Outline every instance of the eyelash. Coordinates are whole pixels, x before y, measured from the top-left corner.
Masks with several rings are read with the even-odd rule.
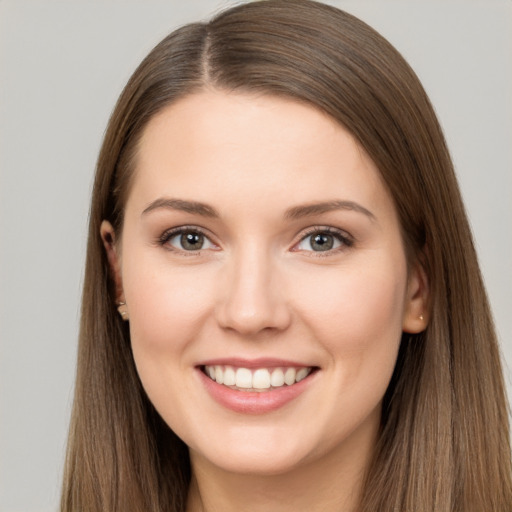
[[[335,248],[324,251],[303,251],[308,252],[315,257],[326,257],[347,249],[354,245],[354,239],[347,233],[336,228],[325,226],[315,226],[310,228],[303,234],[298,242],[293,245],[295,247],[314,235],[326,234],[333,237],[341,244],[340,247]],[[295,251],[299,251],[301,249],[295,249]]]
[[[211,238],[204,230],[197,226],[182,226],[170,229],[165,231],[158,239],[158,244],[170,251],[175,251],[187,256],[193,256],[197,255],[201,253],[202,249],[193,250],[189,251],[171,246],[167,243],[177,236],[185,234],[198,234],[203,236],[210,244],[215,245],[211,240]]]
[[[354,245],[354,239],[348,233],[332,227],[316,226],[308,229],[301,237],[299,241],[294,244],[294,248],[311,236],[316,235],[325,234],[334,237],[341,245],[335,248],[322,251],[314,251],[302,250],[304,252],[314,253],[314,257],[323,257],[328,256],[351,247]],[[210,244],[215,245],[211,240],[209,235],[201,228],[197,226],[182,226],[167,230],[159,237],[157,241],[159,245],[171,251],[176,251],[188,256],[199,255],[202,249],[192,250],[189,251],[168,245],[169,241],[177,236],[189,233],[202,235]],[[291,249],[296,253],[302,249]]]

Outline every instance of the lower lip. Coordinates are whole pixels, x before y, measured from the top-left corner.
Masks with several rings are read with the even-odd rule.
[[[259,392],[239,391],[217,383],[206,375],[201,369],[198,369],[202,382],[213,399],[221,405],[237,413],[252,414],[262,414],[274,411],[282,407],[296,398],[304,392],[309,386],[317,372],[315,372],[299,382],[292,385]]]

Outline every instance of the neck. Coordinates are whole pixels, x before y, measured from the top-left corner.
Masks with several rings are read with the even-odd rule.
[[[187,508],[187,512],[232,512],[236,511],[257,512],[268,510],[275,512],[295,512],[300,509],[310,512],[356,512],[360,501],[363,481],[365,472],[371,459],[374,443],[370,443],[362,453],[360,445],[355,453],[350,453],[352,449],[337,449],[314,461],[301,465],[281,474],[265,475],[232,473],[214,465],[200,455],[191,451],[192,477]]]

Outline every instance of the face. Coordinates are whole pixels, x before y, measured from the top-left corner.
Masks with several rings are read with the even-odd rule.
[[[379,425],[381,402],[393,371],[402,331],[416,332],[422,329],[425,286],[421,271],[413,265],[408,269],[396,210],[375,166],[346,130],[316,109],[287,99],[208,91],[193,94],[166,108],[150,121],[140,143],[133,183],[127,201],[122,235],[111,245],[112,227],[105,221],[101,229],[129,320],[134,359],[146,393],[164,420],[189,445],[193,462],[203,461],[229,471],[259,474],[281,473],[331,457],[360,458],[371,451]]]

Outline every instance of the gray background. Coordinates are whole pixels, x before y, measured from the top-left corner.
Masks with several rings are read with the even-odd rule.
[[[185,22],[204,18],[231,2],[207,1],[42,1],[0,0],[0,512],[43,512],[56,511],[74,375],[80,289],[83,270],[88,203],[95,161],[106,122],[116,99],[131,72],[151,47],[173,28]],[[476,241],[506,360],[512,361],[512,5],[511,1],[378,1],[351,0],[331,2],[363,18],[388,38],[406,57],[418,73],[437,110],[451,148]]]

